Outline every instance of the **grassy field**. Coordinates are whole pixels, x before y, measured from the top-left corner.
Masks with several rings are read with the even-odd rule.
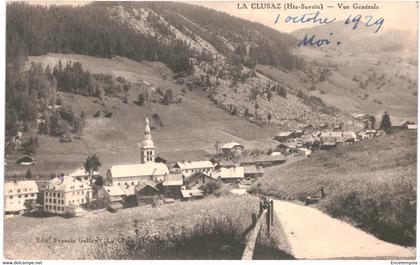
[[[14,174],[24,174],[29,167],[34,174],[69,173],[81,166],[89,153],[97,153],[103,165],[100,172],[104,174],[112,164],[137,163],[141,160],[138,145],[142,141],[144,132],[145,118],[151,119],[152,114],[157,113],[161,118],[163,126],[152,130],[152,136],[157,149],[157,155],[161,152],[191,150],[205,150],[214,154],[216,141],[223,143],[234,141],[243,144],[249,149],[275,147],[276,141],[271,140],[276,130],[266,127],[260,127],[240,117],[232,115],[216,106],[213,102],[208,99],[205,91],[197,90],[186,93],[181,103],[166,105],[151,102],[141,107],[134,103],[141,91],[137,88],[132,88],[130,92],[130,98],[127,104],[122,103],[119,99],[106,97],[104,106],[98,102],[97,98],[83,96],[67,93],[62,93],[64,104],[70,104],[77,115],[82,109],[87,118],[81,141],[76,139],[69,143],[59,143],[59,138],[40,136],[40,148],[34,156],[36,162],[34,166],[19,166],[14,163],[20,155],[15,154],[7,158],[6,174],[10,176]],[[139,63],[120,58],[106,59],[77,55],[51,55],[29,58],[34,61],[54,65],[59,58],[76,61],[80,60],[85,68],[94,73],[116,71],[122,76],[126,77],[134,72],[136,76],[133,80],[146,80],[156,87],[169,88],[176,92],[181,90],[184,86],[173,84],[172,78],[166,79],[161,77],[162,73],[168,75],[169,69],[162,64],[145,62]],[[102,116],[98,118],[93,117],[94,113],[102,109],[107,109],[113,112],[112,118],[106,118]],[[29,133],[23,135],[29,138]]]
[[[252,192],[261,193],[288,200],[302,199],[309,195],[320,195],[320,187],[324,188],[327,197],[317,206],[332,216],[343,219],[372,233],[384,240],[406,245],[415,245],[416,203],[416,176],[417,148],[416,131],[401,131],[401,132],[359,143],[327,152],[315,154],[308,159],[266,170],[266,176],[257,182],[261,184],[259,188],[256,183],[251,187]]]
[[[393,120],[399,123],[403,119],[409,119],[416,120],[417,114],[417,97],[415,93],[418,84],[412,85],[417,79],[417,68],[407,63],[408,58],[416,57],[418,55],[386,53],[357,55],[330,50],[323,52],[312,49],[296,49],[298,54],[305,57],[308,62],[315,61],[321,65],[329,65],[330,72],[324,82],[312,81],[308,78],[310,74],[302,72],[286,72],[268,66],[258,65],[257,70],[281,82],[297,91],[301,89],[312,95],[319,97],[327,104],[333,106],[346,113],[369,113],[375,115],[378,121],[386,109]],[[364,81],[371,80],[365,90],[360,87],[359,82]],[[358,80],[353,80],[356,75]],[[380,103],[374,102],[378,99]],[[365,93],[368,97],[364,98]]]
[[[210,198],[193,202],[181,202],[156,208],[148,206],[124,209],[115,214],[107,212],[101,212],[84,217],[67,219],[56,216],[45,218],[37,218],[21,216],[4,220],[4,256],[11,259],[211,259],[240,259],[244,246],[245,232],[251,223],[251,214],[258,212],[258,199],[248,196],[231,195],[217,198]],[[290,259],[291,257],[282,251],[278,250],[278,246],[287,246],[279,226],[271,232],[271,236],[267,236],[265,226],[261,231],[254,256],[255,259]]]

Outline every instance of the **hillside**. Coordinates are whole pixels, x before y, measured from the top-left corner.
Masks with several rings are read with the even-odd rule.
[[[156,208],[148,206],[122,209],[116,215],[105,211],[90,212],[89,216],[68,219],[57,216],[42,218],[20,216],[4,221],[5,228],[4,241],[4,256],[9,259],[72,259],[76,260],[87,259],[138,259],[142,260],[149,259],[240,259],[242,254],[245,240],[243,236],[246,230],[251,224],[251,214],[258,212],[258,200],[247,196],[229,196],[217,198],[208,198],[204,200],[171,204]],[[278,249],[279,244],[284,242],[280,229],[275,228],[268,237],[264,226],[257,244],[254,259],[290,259],[291,256]],[[22,227],[31,227],[31,229],[19,229]],[[17,251],[24,247],[25,251]]]
[[[205,150],[214,154],[216,141],[223,142],[235,141],[243,144],[249,149],[265,149],[276,144],[270,137],[277,131],[268,127],[260,127],[239,117],[232,115],[220,108],[207,98],[206,93],[200,90],[189,91],[185,86],[177,85],[170,79],[165,80],[161,77],[161,73],[171,73],[170,69],[160,63],[136,62],[122,58],[105,59],[79,55],[70,55],[50,54],[45,56],[33,57],[29,60],[53,66],[60,59],[64,62],[68,60],[79,61],[93,73],[114,73],[134,81],[148,80],[149,85],[143,84],[138,86],[133,86],[129,93],[127,105],[118,98],[105,97],[104,105],[95,97],[87,97],[71,93],[61,93],[64,105],[71,105],[73,110],[82,111],[86,114],[86,123],[81,140],[74,139],[71,143],[60,143],[57,137],[39,135],[40,147],[34,155],[35,165],[28,167],[14,165],[19,154],[15,153],[7,158],[8,163],[6,171],[9,176],[18,173],[22,174],[29,168],[35,173],[46,175],[63,172],[69,173],[82,164],[89,153],[93,152],[98,154],[103,165],[101,173],[105,174],[107,169],[113,164],[123,163],[134,163],[140,161],[138,145],[143,139],[144,122],[146,117],[150,118],[155,128],[152,132],[152,136],[157,148],[157,152],[174,151]],[[167,105],[163,105],[157,102],[149,102],[143,106],[139,106],[134,102],[140,92],[151,91],[152,88],[165,90],[170,87],[177,95],[184,88],[186,92],[181,103]],[[96,112],[105,109],[111,110],[113,114],[112,118],[106,118],[102,116],[98,118],[92,117]],[[152,118],[154,113],[158,114],[163,126],[156,125]],[[25,138],[31,133],[24,133]]]
[[[262,186],[253,185],[252,191],[274,196],[284,199],[293,200],[302,199],[310,195],[319,195],[320,187],[324,188],[327,198],[320,203],[320,208],[334,217],[342,218],[388,241],[411,245],[415,243],[415,224],[416,208],[415,204],[416,196],[416,166],[417,160],[416,149],[417,145],[416,132],[410,131],[402,131],[397,133],[344,147],[332,151],[317,153],[307,159],[275,168],[268,169],[265,176],[257,182]]]
[[[304,58],[308,64],[314,65],[313,69],[308,70],[303,73],[288,73],[286,79],[292,87],[304,89],[312,95],[318,96],[328,104],[336,107],[344,112],[359,113],[370,113],[379,117],[386,109],[390,114],[395,122],[399,122],[404,119],[417,119],[417,38],[415,32],[386,28],[382,29],[378,33],[374,33],[374,29],[361,26],[356,32],[342,22],[337,22],[331,24],[302,29],[290,33],[299,39],[303,39],[306,34],[314,34],[318,38],[327,38],[341,41],[340,45],[317,48],[307,47],[296,49],[296,53]],[[262,67],[264,73],[270,73],[275,76],[282,75],[276,70],[267,70]],[[325,74],[321,77],[323,70]]]

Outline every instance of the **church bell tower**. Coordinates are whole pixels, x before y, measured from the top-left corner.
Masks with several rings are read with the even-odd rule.
[[[147,119],[146,117],[146,123],[144,132],[144,136],[140,150],[141,156],[141,163],[147,163],[154,162],[155,160],[155,148],[154,144],[152,140],[148,117]]]

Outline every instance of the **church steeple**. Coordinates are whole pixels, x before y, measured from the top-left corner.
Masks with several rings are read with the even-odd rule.
[[[152,140],[148,117],[145,121],[146,123],[144,131],[144,137],[142,143],[140,153],[141,151],[141,163],[143,163],[154,162],[155,158],[155,148],[154,144]]]

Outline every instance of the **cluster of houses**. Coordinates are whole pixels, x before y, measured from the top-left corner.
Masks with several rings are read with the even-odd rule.
[[[83,167],[70,174],[60,176],[51,180],[40,193],[44,212],[55,214],[76,216],[84,212],[83,205],[95,204],[107,207],[111,212],[125,207],[163,202],[169,203],[178,200],[190,200],[204,197],[203,186],[210,182],[249,184],[255,179],[263,176],[265,167],[280,164],[286,161],[285,157],[281,154],[239,158],[235,162],[225,157],[237,157],[246,148],[242,145],[237,143],[228,143],[222,146],[220,152],[220,157],[210,159],[209,154],[204,151],[178,152],[164,153],[156,157],[156,148],[152,139],[149,122],[146,118],[146,123],[143,140],[140,149],[140,163],[134,164],[113,165],[107,171],[105,176],[101,176],[103,180],[103,185],[93,188],[93,181],[101,175],[97,171],[89,175]],[[38,189],[35,181],[25,181],[15,181],[6,185],[6,195],[10,196],[6,202],[5,213],[25,210],[24,199],[37,199]],[[24,190],[17,187],[31,186],[32,197],[22,197]],[[9,188],[11,192],[7,193]]]
[[[334,148],[341,145],[346,145],[384,135],[384,131],[373,129],[367,129],[357,132],[349,130],[342,130],[342,125],[335,125],[332,129],[328,129],[327,125],[319,127],[319,131],[309,127],[307,131],[303,129],[292,131],[286,131],[280,132],[273,138],[281,143],[276,146],[276,151],[278,151],[284,155],[309,156],[314,150],[326,150]],[[393,130],[417,130],[417,125],[413,122],[403,121],[399,124],[392,126]],[[366,114],[361,114],[356,118],[366,118]]]

